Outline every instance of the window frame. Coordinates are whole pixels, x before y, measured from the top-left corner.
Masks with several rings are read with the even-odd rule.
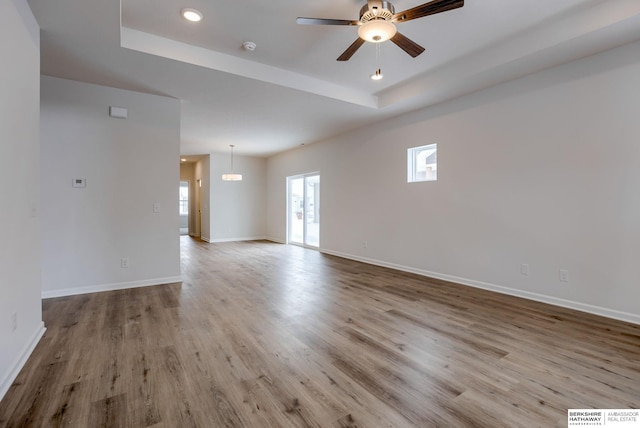
[[[437,181],[437,143],[430,144],[407,149],[407,183],[422,182],[432,182]],[[433,153],[429,154],[425,160],[435,154],[435,163],[429,164],[436,166],[431,175],[430,175],[425,172],[425,178],[418,177],[418,167],[417,162],[418,158],[421,153],[430,150],[434,150]]]

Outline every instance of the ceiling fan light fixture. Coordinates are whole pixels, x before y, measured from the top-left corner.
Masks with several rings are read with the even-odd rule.
[[[380,19],[377,19],[368,21],[359,26],[358,31],[359,37],[366,41],[373,43],[380,43],[389,40],[395,35],[397,31],[396,27],[392,22]]]
[[[198,22],[202,20],[203,18],[203,14],[199,11],[195,9],[191,8],[185,8],[181,10],[181,15],[187,20],[193,22]]]

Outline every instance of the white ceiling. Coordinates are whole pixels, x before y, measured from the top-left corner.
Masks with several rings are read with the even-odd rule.
[[[640,0],[467,0],[462,8],[398,24],[398,30],[427,49],[415,59],[390,42],[381,43],[378,57],[374,45],[365,43],[347,63],[335,60],[357,37],[357,27],[296,25],[296,16],[356,20],[364,0],[332,0],[305,2],[294,0],[64,0],[28,0],[41,28],[42,74],[173,97],[182,100],[181,153],[185,155],[226,152],[230,143],[236,145],[235,153],[266,156],[304,144],[316,142],[377,121],[432,104],[633,41],[640,40]],[[204,13],[204,20],[197,24],[186,22],[179,13],[183,7],[193,7]],[[398,0],[393,3],[398,12],[418,5],[423,0]],[[385,78],[377,83],[367,77],[380,66]],[[254,41],[258,48],[251,53],[241,48],[244,41]]]

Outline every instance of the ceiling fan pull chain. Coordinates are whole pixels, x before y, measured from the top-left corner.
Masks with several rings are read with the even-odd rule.
[[[373,74],[369,77],[373,80],[381,80],[383,76],[380,65],[380,51],[381,47],[379,42],[377,45],[376,43],[376,62],[377,68]]]

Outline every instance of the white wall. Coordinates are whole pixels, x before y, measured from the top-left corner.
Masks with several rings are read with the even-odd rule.
[[[3,228],[0,240],[0,399],[3,397],[44,331],[41,312],[40,283],[39,165],[39,69],[40,59],[39,28],[25,0],[0,1],[0,58],[4,59],[0,70],[0,194],[3,200],[0,206],[0,222]],[[13,314],[18,325],[14,332]]]
[[[285,240],[285,176],[314,171],[321,171],[321,248],[327,252],[575,308],[640,323],[640,291],[636,268],[640,250],[640,143],[640,121],[636,118],[640,109],[640,43],[635,43],[378,124],[371,127],[275,156],[268,160],[268,237],[278,241]],[[438,182],[406,183],[406,149],[411,147],[438,142]],[[569,283],[559,282],[558,269],[569,269]],[[530,276],[520,275],[520,264],[530,264]]]
[[[264,178],[266,174],[266,160],[262,158],[234,155],[234,172],[243,174],[243,180],[234,182],[221,180],[222,174],[230,172],[230,155],[212,155],[210,186],[211,222],[211,242],[264,239],[266,235],[266,186]]]
[[[42,280],[43,296],[47,297],[179,281],[179,219],[176,196],[179,183],[179,130],[180,110],[179,100],[43,76],[41,83],[42,219]],[[109,118],[109,106],[128,107],[128,119]],[[72,188],[73,178],[86,178],[86,188]],[[129,259],[129,268],[121,268],[121,258]],[[159,205],[159,213],[154,213],[154,203]]]

